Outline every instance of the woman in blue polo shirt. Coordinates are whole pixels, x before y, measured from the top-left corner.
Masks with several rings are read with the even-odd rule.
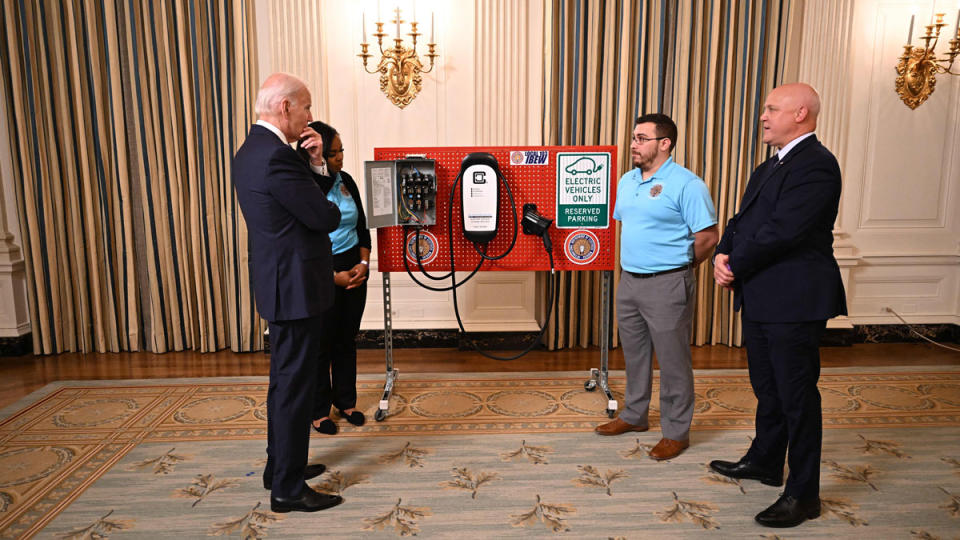
[[[338,132],[327,124],[318,121],[308,124],[323,138],[323,151],[330,177],[320,177],[318,182],[330,201],[337,205],[341,213],[340,226],[330,234],[336,285],[333,304],[327,315],[324,329],[328,337],[321,365],[325,365],[329,359],[329,371],[320,370],[317,383],[313,427],[318,432],[331,435],[338,433],[338,426],[330,417],[331,406],[336,406],[342,418],[359,427],[365,423],[365,416],[356,406],[356,339],[365,306],[371,246],[371,236],[367,228],[357,184],[349,174],[342,170],[344,155],[343,143]],[[297,149],[302,155],[306,150]]]

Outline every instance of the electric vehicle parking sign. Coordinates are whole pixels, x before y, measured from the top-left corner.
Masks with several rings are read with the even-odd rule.
[[[557,153],[557,214],[555,223],[557,228],[608,228],[609,221],[610,153]]]

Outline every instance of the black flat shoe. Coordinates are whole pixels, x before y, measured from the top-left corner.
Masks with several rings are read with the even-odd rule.
[[[304,471],[304,480],[308,480],[321,475],[326,469],[325,465],[321,464],[307,464]],[[263,485],[264,489],[269,490],[272,488],[272,466],[269,462],[263,473]]]
[[[761,467],[745,459],[736,462],[732,462],[719,460],[710,461],[709,468],[718,473],[731,478],[757,480],[766,485],[773,486],[779,486],[783,485],[783,474],[782,470],[778,472]]]
[[[814,519],[820,516],[821,508],[819,497],[803,501],[795,497],[783,495],[775,503],[755,516],[755,520],[760,524],[768,527],[783,528],[794,527],[809,519]]]
[[[356,410],[348,415],[342,411],[338,411],[341,417],[345,419],[351,424],[355,426],[360,426],[364,425],[365,421],[365,416],[360,410]]]
[[[278,513],[285,513],[293,511],[306,512],[313,512],[323,510],[340,504],[344,501],[341,496],[318,493],[305,485],[299,496],[290,498],[276,497],[271,496],[271,511]]]
[[[320,433],[330,435],[334,435],[338,433],[339,429],[336,423],[334,423],[331,419],[327,418],[327,419],[322,420],[318,426],[312,423],[311,424],[314,430]]]

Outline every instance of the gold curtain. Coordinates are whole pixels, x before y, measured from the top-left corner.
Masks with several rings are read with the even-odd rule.
[[[545,59],[544,142],[550,145],[617,145],[619,175],[632,168],[629,152],[630,139],[636,117],[644,113],[663,112],[675,120],[680,131],[673,159],[702,177],[713,195],[720,227],[734,214],[752,169],[766,158],[770,149],[762,145],[758,121],[765,95],[796,68],[798,50],[794,50],[802,12],[802,0],[715,1],[643,0],[554,0],[545,4]],[[558,311],[547,337],[548,348],[583,347],[599,344],[600,272],[562,272]],[[739,318],[733,313],[731,295],[714,286],[710,264],[702,264],[697,271],[698,283],[693,332],[693,344],[740,344]],[[613,344],[618,342],[614,323]],[[615,271],[614,290],[620,277]]]
[[[41,355],[68,351],[215,350],[228,346],[236,351],[262,348],[262,323],[254,310],[248,275],[246,233],[230,181],[231,160],[252,121],[257,68],[252,2],[248,0],[172,0],[159,2],[29,0],[3,3],[0,14],[0,65],[4,72],[11,120],[7,127],[14,151],[15,178],[28,279],[34,351]]]

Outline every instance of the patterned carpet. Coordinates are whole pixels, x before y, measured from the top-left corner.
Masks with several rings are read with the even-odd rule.
[[[823,517],[793,530],[773,531],[753,524],[753,515],[777,498],[779,489],[748,481],[734,482],[710,473],[705,464],[715,458],[736,459],[748,448],[755,402],[744,370],[697,372],[697,405],[691,449],[672,461],[655,463],[644,454],[660,437],[659,431],[603,438],[589,432],[606,418],[603,394],[583,390],[586,373],[401,374],[386,421],[356,428],[340,421],[341,433],[334,437],[312,436],[311,459],[328,464],[329,471],[309,484],[345,496],[345,505],[317,514],[273,514],[260,483],[265,435],[266,378],[228,378],[53,383],[0,413],[0,536],[7,538],[191,538],[220,535],[247,538],[355,537],[388,538],[410,535],[465,538],[565,536],[579,538],[720,537],[795,537],[960,538],[960,368],[917,370],[872,368],[868,370],[825,369],[821,380],[825,433],[822,474]],[[373,417],[383,378],[369,375],[360,381],[360,407]],[[612,372],[611,385],[618,400],[622,400],[623,372]]]

